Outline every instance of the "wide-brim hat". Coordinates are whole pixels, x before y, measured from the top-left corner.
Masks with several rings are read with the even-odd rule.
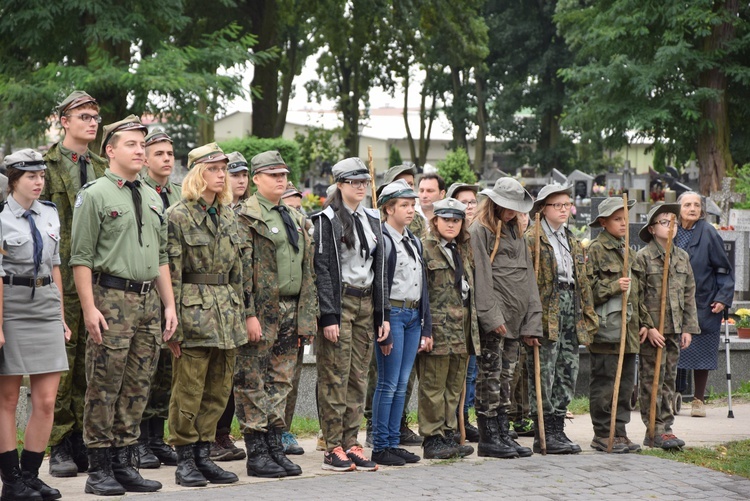
[[[415,199],[419,197],[410,186],[403,179],[399,179],[388,184],[382,187],[383,188],[377,200],[378,205],[383,205],[391,200],[401,198],[408,198]]]
[[[103,127],[103,138],[100,149],[100,154],[104,156],[107,145],[115,133],[133,130],[137,130],[143,132],[145,140],[145,137],[148,132],[148,128],[141,122],[140,118],[133,114],[132,114],[127,117],[126,118]]]
[[[455,198],[456,193],[463,191],[472,191],[476,195],[479,191],[479,185],[475,184],[459,183],[454,183],[450,185],[446,194],[446,198]]]
[[[410,174],[416,177],[417,173],[416,165],[415,167],[413,164],[403,164],[401,165],[393,166],[388,169],[384,175],[383,184],[377,188],[376,192],[376,196],[380,197],[382,191],[384,187],[391,183],[399,176],[403,174]]]
[[[7,169],[13,168],[24,171],[36,171],[45,170],[47,167],[41,154],[33,149],[25,148],[4,157],[3,166]]]
[[[588,225],[592,228],[597,228],[601,227],[601,223],[599,222],[599,218],[605,218],[610,216],[615,212],[623,207],[622,201],[623,199],[619,197],[609,197],[600,203],[598,210],[599,211],[597,217]],[[629,198],[628,203],[628,209],[632,208],[635,204],[635,200]]]
[[[479,193],[488,197],[497,205],[501,207],[519,212],[526,213],[530,211],[533,205],[533,199],[529,192],[516,180],[508,177],[497,179],[493,188],[486,188]]]
[[[530,212],[530,217],[534,217],[536,213],[541,211],[547,200],[550,196],[563,193],[572,196],[573,192],[573,186],[571,185],[550,184],[543,187],[538,194],[536,199]]]
[[[653,238],[653,235],[649,232],[648,228],[655,223],[656,217],[661,214],[666,213],[674,214],[676,219],[679,216],[681,208],[681,204],[673,203],[665,203],[653,206],[647,215],[647,222],[639,231],[639,236],[642,241],[646,243],[650,242]]]

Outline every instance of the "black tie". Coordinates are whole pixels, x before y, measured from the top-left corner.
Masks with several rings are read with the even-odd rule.
[[[412,259],[417,263],[417,259],[413,249],[412,248],[409,241],[409,237],[408,236],[404,236],[402,240],[402,241],[407,252]]]
[[[80,184],[82,188],[87,182],[87,162],[85,156],[81,155],[78,160],[79,167],[80,171]]]
[[[463,266],[462,261],[457,248],[457,245],[454,241],[446,245],[451,251],[453,258],[455,269],[455,285],[460,291],[462,288],[463,270]]]
[[[369,252],[369,248],[362,223],[359,218],[359,214],[355,212],[352,214],[355,224],[356,230],[361,247],[360,252],[361,256],[366,259]]]
[[[207,208],[207,212],[216,228],[218,229],[219,222],[218,217],[218,213],[216,207],[212,206]]]
[[[277,205],[272,209],[278,211],[282,218],[286,231],[289,244],[294,248],[295,253],[299,253],[299,247],[298,243],[299,237],[296,226],[286,206]]]
[[[34,298],[36,281],[41,263],[43,252],[43,244],[42,237],[34,222],[32,210],[26,210],[23,215],[28,220],[33,241],[34,263],[34,284],[32,287],[32,299]]]
[[[125,181],[124,185],[131,190],[132,198],[134,203],[135,209],[136,218],[138,230],[138,234],[139,244],[143,247],[142,236],[142,201],[140,192],[138,188],[141,185],[139,180],[134,181]]]
[[[168,193],[166,188],[164,187],[156,187],[158,188],[158,192],[163,202],[163,208],[166,210],[170,205],[168,198]]]

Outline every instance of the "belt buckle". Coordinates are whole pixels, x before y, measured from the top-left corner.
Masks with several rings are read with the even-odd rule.
[[[150,292],[152,282],[150,281],[146,281],[148,282],[142,282],[140,291],[139,292],[140,295],[146,294]]]
[[[43,278],[37,278],[35,281],[35,286],[38,287],[42,287],[43,285]]]

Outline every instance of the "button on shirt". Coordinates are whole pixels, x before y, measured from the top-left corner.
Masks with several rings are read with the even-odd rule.
[[[421,255],[419,256],[417,249],[412,242],[408,242],[416,258],[416,262],[407,251],[405,240],[409,238],[405,229],[403,234],[400,234],[386,222],[385,227],[394,242],[394,246],[396,253],[396,267],[394,271],[393,282],[391,286],[390,299],[398,301],[408,300],[407,301],[417,300],[421,298],[422,282]]]
[[[5,209],[0,214],[0,241],[8,255],[0,257],[0,276],[11,275],[34,276],[34,261],[33,240],[28,220],[24,216],[25,209],[16,202],[12,195],[9,195]],[[61,264],[59,253],[60,224],[56,209],[42,204],[38,201],[34,201],[30,208],[36,226],[42,236],[43,246],[42,260],[38,273],[38,277],[50,276],[53,266]]]
[[[341,274],[343,282],[358,287],[367,287],[372,284],[374,277],[373,254],[377,245],[376,238],[363,207],[359,205],[356,211],[352,211],[347,207],[344,208],[354,217],[359,217],[363,227],[366,239],[370,247],[363,258],[360,252],[360,244],[354,226],[352,229],[355,245],[350,250],[345,244],[341,243],[340,247],[341,251]]]
[[[555,259],[557,264],[558,280],[561,282],[574,283],[573,264],[573,260],[570,249],[570,244],[567,237],[564,225],[555,232],[545,220],[541,224],[554,251]]]
[[[305,250],[304,240],[300,238],[299,252],[296,252],[289,242],[283,219],[277,210],[273,210],[274,204],[256,192],[256,196],[259,202],[263,219],[268,229],[269,236],[276,248],[276,256],[279,296],[296,296],[300,294],[302,277],[302,264]],[[301,228],[297,227],[301,237]]]

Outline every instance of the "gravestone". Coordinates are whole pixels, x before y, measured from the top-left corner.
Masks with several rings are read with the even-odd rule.
[[[736,231],[745,231],[750,232],[750,210],[735,209],[731,209],[730,212],[728,222],[729,226]]]
[[[632,177],[632,185],[628,187],[636,190],[640,190],[643,194],[641,198],[635,199],[639,202],[650,202],[650,182],[651,178],[649,174],[640,174]]]
[[[550,174],[550,184],[556,183],[562,185],[568,184],[568,178],[561,172],[557,168],[553,168]]]
[[[621,192],[622,188],[622,175],[615,173],[607,173],[605,179],[605,186],[608,193],[616,193]]]
[[[699,185],[699,181],[700,171],[695,160],[691,160],[685,169],[682,176],[683,182],[693,190],[697,190]]]
[[[735,297],[739,300],[745,300],[750,299],[750,267],[748,262],[750,247],[750,232],[746,231],[741,231],[719,230],[719,234],[723,239],[725,249],[732,265],[735,277]]]
[[[719,207],[722,213],[720,220],[720,227],[726,227],[729,225],[729,219],[730,211],[733,203],[745,201],[745,195],[734,191],[734,178],[726,177],[722,179],[721,190],[710,195],[710,199],[714,201]]]
[[[574,198],[578,196],[582,198],[587,198],[591,197],[594,177],[581,171],[576,169],[568,177],[568,182],[574,186]]]

